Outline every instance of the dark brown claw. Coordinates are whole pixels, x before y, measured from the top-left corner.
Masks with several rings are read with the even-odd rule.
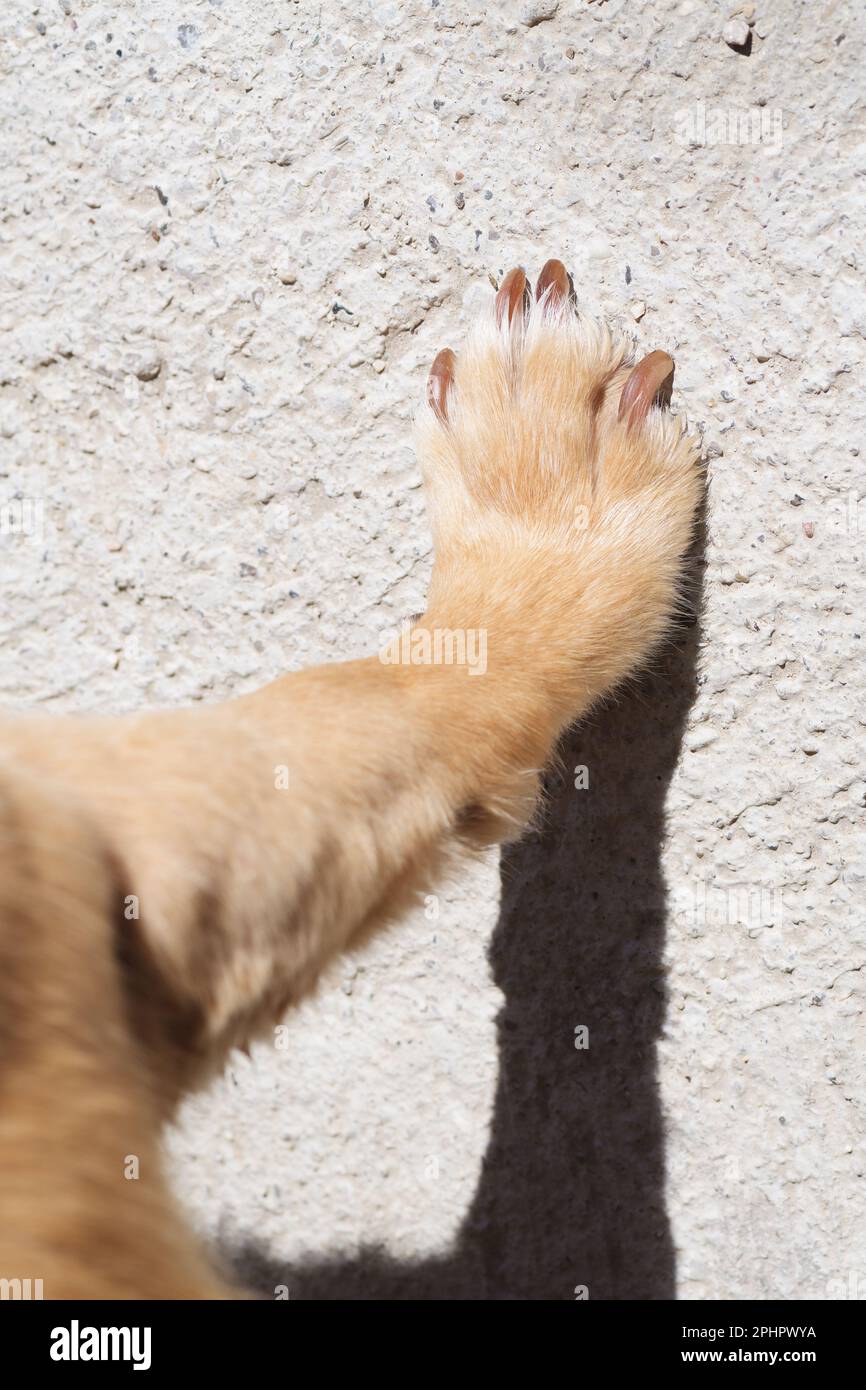
[[[536,300],[540,300],[545,292],[549,290],[547,304],[552,307],[557,307],[566,300],[573,297],[573,284],[564,264],[560,260],[550,259],[545,263],[538,280],[536,288]]]
[[[427,400],[437,416],[443,422],[447,421],[447,396],[453,381],[456,358],[454,352],[448,347],[438,353],[434,360],[429,373],[427,385]]]
[[[627,423],[628,428],[632,428],[644,420],[651,406],[658,396],[663,393],[662,389],[674,376],[674,360],[664,351],[656,350],[647,355],[632,371],[623,389],[619,404],[618,419]]]
[[[526,275],[522,268],[518,267],[508,272],[501,284],[496,297],[496,323],[501,324],[507,312],[507,322],[511,324],[518,310],[522,317],[528,310],[531,297]]]

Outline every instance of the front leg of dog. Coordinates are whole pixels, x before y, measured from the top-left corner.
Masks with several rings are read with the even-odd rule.
[[[562,728],[644,661],[669,619],[701,489],[693,441],[653,402],[673,363],[656,352],[630,371],[624,346],[574,320],[564,268],[554,261],[544,269],[533,309],[522,271],[505,278],[489,323],[480,326],[459,359],[446,350],[434,362],[419,443],[437,552],[428,613],[398,644],[396,662],[366,661],[300,673],[220,709],[189,716],[175,739],[188,771],[179,777],[174,752],[167,780],[178,790],[155,845],[147,821],[129,862],[150,868],[149,935],[166,974],[201,1016],[204,1051],[223,1056],[226,1045],[260,1031],[311,990],[329,961],[399,913],[455,852],[464,847],[514,836],[532,812],[537,776]],[[152,765],[167,756],[156,742]]]
[[[141,720],[113,746],[107,777],[83,776],[142,900],[138,998],[162,992],[178,1002],[184,1025],[150,1024],[156,1038],[172,1032],[193,1062],[222,1060],[227,1047],[262,1032],[312,988],[331,959],[398,914],[460,848],[515,835],[531,813],[538,775],[560,730],[644,660],[669,619],[701,489],[693,441],[653,402],[673,363],[657,352],[629,371],[624,346],[573,319],[564,268],[549,262],[531,311],[523,272],[506,277],[493,314],[457,359],[446,350],[434,362],[420,442],[437,554],[428,613],[388,662],[374,659],[302,672],[220,708]]]
[[[122,759],[127,788],[173,783],[176,795],[162,800],[160,834],[155,840],[146,813],[149,795],[123,795],[109,813],[130,876],[129,893],[141,902],[141,922],[132,926],[139,959],[136,977],[144,996],[157,996],[153,981],[165,982],[186,1023],[185,1046],[194,1070],[199,1060],[219,1064],[229,1047],[271,1030],[287,1008],[308,994],[335,955],[363,944],[376,928],[397,917],[462,851],[518,833],[533,806],[538,772],[548,754],[555,727],[534,692],[505,673],[499,683],[460,664],[370,660],[300,672],[226,706],[172,717],[172,729],[140,729]],[[163,1022],[144,1020],[150,1036],[167,1033]]]

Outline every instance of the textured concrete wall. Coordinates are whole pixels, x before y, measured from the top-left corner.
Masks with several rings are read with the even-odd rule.
[[[384,628],[422,607],[431,552],[409,420],[434,351],[458,340],[491,275],[558,254],[572,266],[581,305],[677,356],[676,404],[703,428],[712,494],[702,561],[703,613],[643,685],[591,719],[566,746],[543,830],[499,862],[493,855],[335,978],[290,1023],[287,1051],[261,1047],[188,1110],[171,1146],[176,1184],[202,1224],[259,1288],[288,1283],[293,1297],[376,1293],[570,1298],[579,1284],[593,1296],[866,1296],[863,1101],[864,912],[863,483],[863,7],[853,1],[758,0],[747,53],[722,38],[733,6],[687,0],[522,3],[158,0],[145,4],[10,0],[0,21],[0,464],[3,698],[11,705],[105,710],[209,700],[248,689],[286,668],[368,652]],[[574,789],[575,765],[589,767],[589,789]]]

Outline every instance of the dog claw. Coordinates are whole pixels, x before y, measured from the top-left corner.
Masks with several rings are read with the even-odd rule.
[[[674,360],[664,351],[656,350],[647,355],[632,371],[623,389],[619,404],[618,419],[626,422],[631,429],[643,420],[667,381],[672,378],[674,370]]]
[[[454,352],[448,347],[438,353],[434,360],[429,373],[427,385],[427,401],[441,421],[447,421],[447,396],[453,381],[456,358]]]
[[[496,323],[501,324],[507,312],[507,320],[510,325],[518,311],[522,317],[529,307],[531,297],[526,275],[522,268],[518,267],[508,272],[501,284],[496,297]]]
[[[545,263],[538,280],[536,288],[536,300],[540,300],[546,291],[548,291],[547,304],[552,307],[556,307],[574,294],[571,279],[565,266],[560,260],[550,259]]]

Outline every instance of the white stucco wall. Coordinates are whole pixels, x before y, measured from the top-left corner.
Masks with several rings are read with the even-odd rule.
[[[248,689],[291,667],[369,652],[383,630],[422,607],[431,554],[409,424],[433,352],[458,341],[491,276],[559,254],[572,267],[580,304],[677,357],[676,404],[704,429],[710,480],[703,615],[639,689],[598,714],[568,743],[542,835],[475,868],[338,976],[290,1021],[288,1050],[259,1048],[188,1109],[171,1143],[171,1170],[188,1206],[256,1288],[287,1284],[293,1296],[571,1297],[580,1284],[594,1297],[866,1297],[864,1142],[864,900],[863,493],[864,222],[863,7],[851,1],[759,0],[749,55],[720,38],[733,6],[687,0],[521,3],[163,0],[9,2],[0,21],[0,462],[3,700],[16,707],[107,710],[211,700]],[[569,768],[587,765],[590,788],[575,790]]]

